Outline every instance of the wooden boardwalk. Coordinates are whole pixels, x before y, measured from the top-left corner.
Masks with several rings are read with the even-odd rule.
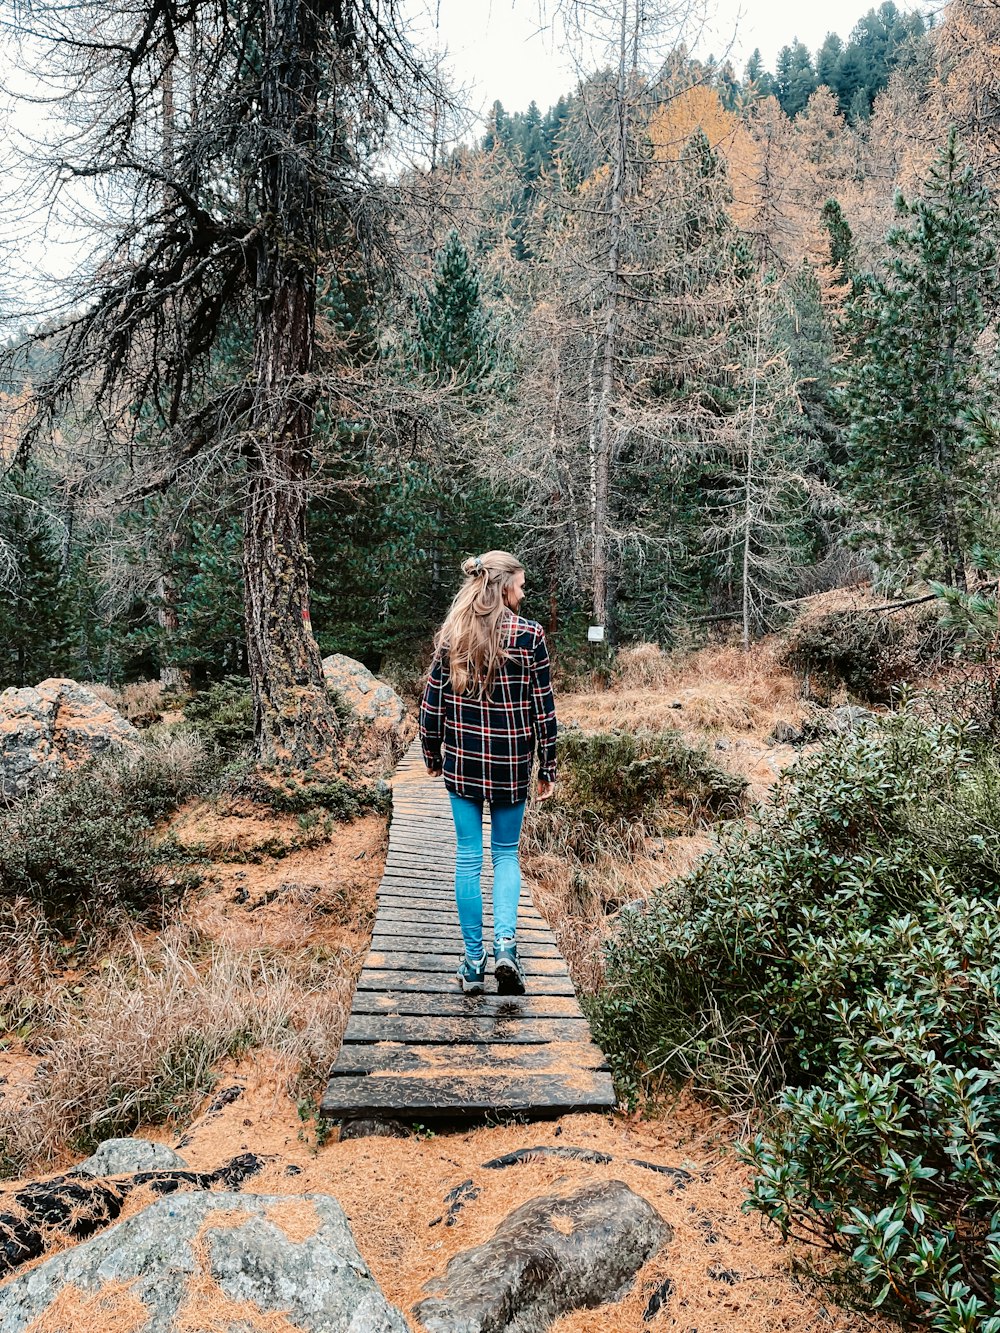
[[[321,1107],[322,1113],[337,1120],[382,1115],[418,1122],[480,1116],[491,1111],[541,1116],[614,1107],[613,1085],[601,1052],[593,1041],[553,934],[526,894],[522,894],[518,926],[518,950],[526,973],[527,993],[523,996],[498,996],[489,966],[485,995],[464,996],[454,973],[462,951],[454,893],[455,840],[447,794],[441,780],[427,778],[418,742],[412,745],[396,771],[390,839],[371,948],[361,972],[348,1025]],[[491,876],[487,844],[484,872],[484,939],[492,941]]]

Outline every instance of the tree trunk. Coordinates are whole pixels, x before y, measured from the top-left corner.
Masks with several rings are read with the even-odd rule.
[[[261,199],[264,227],[257,261],[254,342],[255,398],[252,415],[243,553],[248,663],[255,707],[255,756],[262,765],[305,768],[335,751],[338,727],[310,620],[306,512],[312,466],[314,391],[310,377],[314,341],[317,237],[313,166],[317,143],[319,16],[308,0],[267,0],[262,91]]]
[[[607,259],[606,288],[601,355],[601,377],[594,459],[593,510],[593,615],[595,624],[604,625],[608,618],[609,561],[607,547],[611,460],[611,413],[618,353],[621,288],[621,238],[628,142],[627,69],[628,41],[628,0],[621,0],[620,37],[615,103],[616,131],[609,211],[609,237]]]

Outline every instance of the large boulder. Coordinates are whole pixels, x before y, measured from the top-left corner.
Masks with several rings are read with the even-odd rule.
[[[495,1333],[516,1329],[518,1333],[543,1333],[558,1316],[579,1307],[591,1307],[622,1297],[640,1267],[673,1237],[672,1229],[649,1204],[620,1181],[595,1182],[569,1197],[546,1196],[530,1201],[510,1214],[487,1242],[450,1259],[443,1277],[433,1279],[423,1289],[429,1294],[413,1311],[431,1333]]]
[[[408,1333],[402,1314],[388,1304],[357,1249],[343,1211],[333,1198],[321,1194],[294,1197],[217,1193],[168,1197],[72,1249],[58,1254],[0,1289],[0,1333],[23,1333],[36,1319],[44,1328],[127,1327],[135,1333],[171,1333],[178,1328],[253,1328],[279,1324],[310,1333]]]
[[[140,743],[139,733],[117,710],[84,685],[65,678],[51,678],[32,688],[9,688],[0,693],[0,797],[20,797],[36,779],[54,776],[85,762],[113,747],[136,746]]]
[[[324,675],[328,685],[352,712],[359,722],[403,738],[408,738],[413,726],[405,704],[392,688],[373,674],[361,663],[342,654],[331,654],[322,661]]]

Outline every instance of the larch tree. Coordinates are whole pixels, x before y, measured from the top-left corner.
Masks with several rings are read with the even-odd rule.
[[[32,145],[38,185],[56,198],[69,182],[86,181],[109,223],[109,240],[53,338],[60,364],[36,390],[37,418],[22,447],[28,451],[57,413],[84,398],[108,437],[124,442],[133,460],[136,425],[146,411],[158,422],[166,447],[145,460],[132,497],[171,486],[193,459],[225,446],[243,485],[243,568],[247,655],[255,707],[256,757],[262,764],[306,767],[336,750],[337,723],[310,623],[306,510],[314,464],[314,416],[324,385],[316,360],[316,302],[320,252],[331,232],[372,254],[383,236],[361,147],[374,152],[392,121],[410,112],[429,82],[402,33],[393,0],[263,0],[262,5],[232,6],[224,0],[140,0],[134,7],[87,0],[68,17],[62,4],[42,0],[8,19],[6,28],[21,40],[23,61],[43,74],[59,114],[47,153]],[[241,345],[242,371],[219,382],[209,373],[214,349],[227,333]]]

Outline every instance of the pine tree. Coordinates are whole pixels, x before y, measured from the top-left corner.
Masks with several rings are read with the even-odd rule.
[[[35,471],[10,470],[0,486],[0,544],[11,559],[6,563],[0,605],[0,688],[12,684],[19,687],[35,684],[52,674],[71,674],[74,636],[71,591],[65,568],[62,531],[42,478]]]
[[[480,391],[489,379],[497,363],[497,344],[492,324],[481,300],[478,274],[457,231],[451,230],[435,262],[432,282],[425,289],[415,308],[416,332],[412,345],[418,367],[436,385],[459,385],[467,394]]]
[[[987,192],[978,185],[953,129],[931,170],[922,200],[896,202],[900,223],[886,238],[892,261],[887,278],[867,277],[856,296],[860,329],[858,355],[850,371],[845,399],[849,417],[850,480],[855,498],[870,519],[881,555],[910,562],[922,559],[925,572],[963,589],[966,585],[967,554],[974,539],[983,478],[973,475],[974,446],[970,412],[986,410],[995,397],[995,382],[984,366],[977,341],[988,323],[985,302],[995,289],[995,217]]]

